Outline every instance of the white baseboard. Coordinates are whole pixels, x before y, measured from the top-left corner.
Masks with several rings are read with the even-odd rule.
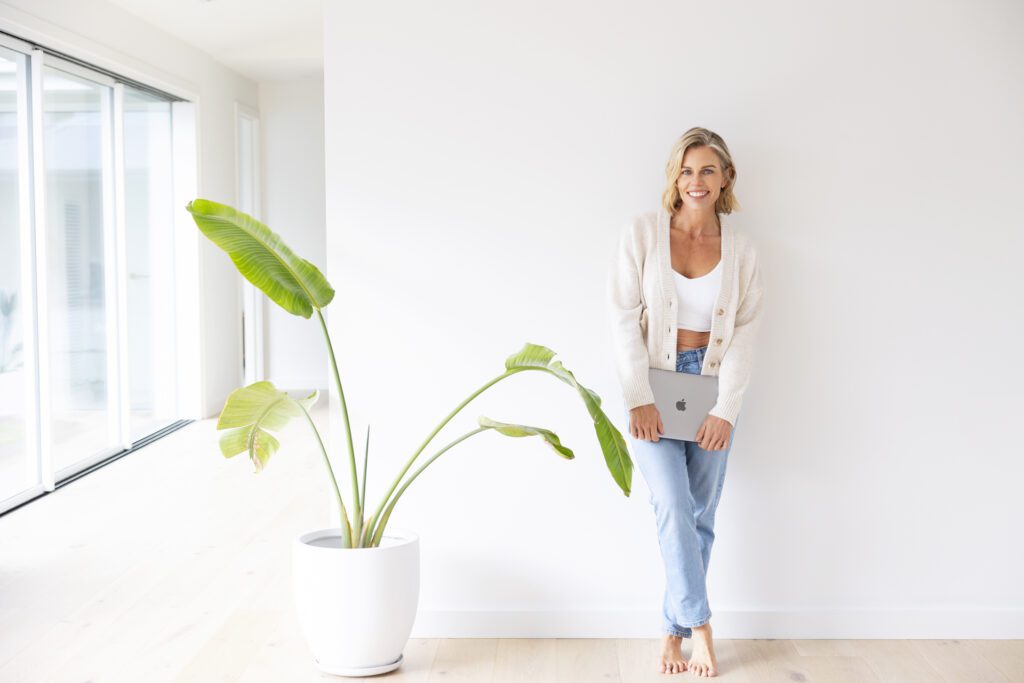
[[[835,609],[831,610],[713,610],[712,623],[716,638],[735,639],[1024,639],[1024,609]],[[420,610],[410,637],[417,638],[660,638],[660,614],[649,611],[470,611]]]
[[[273,378],[268,378],[279,390],[300,392],[299,391],[311,392],[314,389],[318,389],[323,396],[327,391],[327,386],[317,386],[323,384],[323,379],[317,378],[285,377],[275,377]]]

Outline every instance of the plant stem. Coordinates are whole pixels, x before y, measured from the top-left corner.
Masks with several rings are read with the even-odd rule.
[[[311,417],[302,404],[297,404],[302,410],[317,440],[331,479],[341,513],[341,519],[342,547],[348,548],[352,548],[352,534],[345,506],[328,456],[320,435]]]
[[[361,512],[365,506],[366,483],[368,468],[368,454],[369,444],[370,426],[368,423],[365,443],[364,458],[362,476],[362,480],[359,501],[359,506]]]
[[[481,393],[498,382],[516,373],[528,368],[514,368],[493,379],[482,386],[456,407],[430,434],[411,457],[394,481],[387,493],[382,499],[377,509],[367,522],[371,528],[376,524],[383,510],[402,479],[419,455],[426,447],[437,433],[463,408]],[[377,532],[373,531],[371,538],[380,536]]]
[[[375,547],[381,540],[383,533],[392,511],[402,494],[406,489],[419,475],[424,470],[441,455],[448,450],[459,443],[472,436],[483,431],[490,429],[489,427],[481,427],[463,435],[447,445],[424,463],[421,467],[417,469],[409,479],[403,484],[389,504],[374,534],[369,547]]]
[[[342,410],[347,439],[347,443],[350,459],[350,470],[354,500],[355,538],[359,539],[361,535],[363,514],[358,489],[359,483],[349,418],[347,407],[333,348],[326,324],[321,310],[317,308],[317,314],[326,342],[337,391]],[[346,516],[346,525],[348,520]]]

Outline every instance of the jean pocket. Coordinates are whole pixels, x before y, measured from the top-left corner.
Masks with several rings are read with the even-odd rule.
[[[697,362],[685,362],[677,367],[677,372],[681,372],[689,374],[701,374],[701,364]]]

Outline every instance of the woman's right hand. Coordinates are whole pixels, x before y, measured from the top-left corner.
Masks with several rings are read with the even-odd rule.
[[[656,407],[653,403],[635,407],[630,410],[630,432],[633,438],[657,442],[664,431],[662,420]]]

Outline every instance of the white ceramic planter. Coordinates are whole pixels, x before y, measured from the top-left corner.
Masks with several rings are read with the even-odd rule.
[[[308,532],[299,536],[293,547],[293,586],[300,627],[319,669],[330,674],[348,676],[369,676],[397,669],[402,663],[402,652],[411,632],[417,611],[419,592],[419,540],[417,535],[400,531],[386,532],[378,548],[344,549],[340,547],[340,528],[331,528]]]

